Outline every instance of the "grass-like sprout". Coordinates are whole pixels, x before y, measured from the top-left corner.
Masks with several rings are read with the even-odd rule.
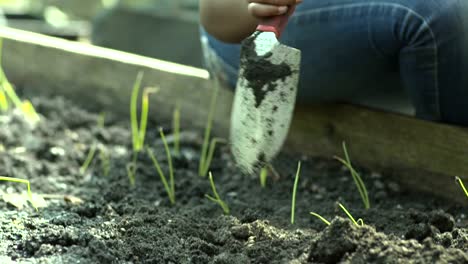
[[[102,148],[99,153],[100,163],[101,161],[101,166],[103,173],[104,176],[108,176],[110,171],[110,160],[109,153],[103,148]]]
[[[173,112],[173,125],[174,143],[173,141],[174,147],[173,145],[174,153],[177,156],[181,155],[180,154],[180,104],[181,103],[177,102]]]
[[[320,215],[314,212],[310,212],[311,215],[316,217],[327,225],[330,225],[330,222]]]
[[[95,144],[93,144],[89,151],[87,156],[84,162],[80,168],[80,173],[83,174],[85,173],[92,161],[95,155],[96,149],[97,149],[97,145]]]
[[[98,128],[102,128],[100,129],[104,128],[105,124],[106,112],[101,112],[99,115],[97,122],[97,123]]]
[[[219,83],[218,82],[214,85],[213,92],[211,98],[207,121],[205,128],[204,137],[199,164],[199,176],[205,177],[207,172],[207,168],[209,168],[209,163],[207,162],[208,158],[208,149],[210,142],[210,137],[212,125],[212,123],[216,106],[217,99],[219,87]]]
[[[138,154],[139,154],[144,146],[147,125],[149,108],[149,94],[157,92],[159,90],[156,88],[145,88],[142,94],[141,109],[140,118],[140,122],[138,125],[137,105],[138,101],[138,97],[143,76],[143,72],[141,70],[137,76],[133,86],[130,105],[130,117],[132,134],[133,152],[132,161],[126,166],[129,179],[132,186],[135,186],[135,179],[136,175]]]
[[[224,214],[229,215],[230,211],[229,207],[228,206],[220,197],[216,189],[214,182],[213,177],[211,172],[209,172],[209,177],[210,183],[214,197],[211,196],[207,194],[205,194],[205,197],[213,202],[218,204],[222,209],[224,213]]]
[[[138,74],[134,83],[131,97],[130,110],[130,114],[132,134],[133,151],[137,153],[140,152],[144,145],[147,123],[148,119],[149,105],[149,94],[157,92],[159,90],[156,88],[145,88],[142,95],[141,108],[140,118],[140,122],[138,125],[137,105],[138,101],[138,97],[143,76],[143,72],[140,71]]]
[[[4,112],[8,111],[9,107],[9,105],[8,100],[4,91],[0,89],[0,111]]]
[[[139,129],[138,122],[137,109],[138,97],[141,84],[143,76],[143,72],[139,71],[137,76],[135,82],[134,82],[132,91],[130,107],[130,114],[132,134],[133,151],[135,152],[139,152],[140,151],[142,147],[141,136],[141,128],[142,124],[140,122],[140,127]],[[141,116],[143,117],[143,108]]]
[[[301,167],[301,163],[299,160],[295,178],[293,189],[292,197],[291,214],[291,224],[294,224],[295,220],[295,208],[296,198],[297,188],[299,180],[300,173]]]
[[[362,219],[360,218],[356,221],[355,219],[345,207],[340,203],[337,204],[341,207],[341,208],[346,214],[349,218],[356,226],[360,227],[364,226],[364,223]]]
[[[40,118],[32,104],[29,100],[24,100],[21,108],[27,120],[32,123],[37,123],[40,119]]]
[[[227,140],[226,140],[222,138],[212,138],[210,143],[209,145],[209,149],[207,153],[206,159],[202,168],[202,170],[201,175],[204,176],[207,174],[213,158],[216,147],[216,144],[221,143],[227,143]]]
[[[456,182],[458,182],[458,183],[464,192],[467,197],[468,197],[468,192],[464,185],[464,184],[460,177],[456,176],[455,177]]]
[[[26,100],[24,102],[19,98],[14,89],[12,84],[9,82],[3,69],[3,67],[0,67],[0,88],[3,94],[3,97],[0,108],[8,110],[9,106],[8,99],[12,101],[16,108],[20,110],[23,114],[27,121],[31,124],[36,124],[40,120],[39,116],[32,105],[30,101]],[[0,38],[0,62],[2,61],[3,55],[3,39]]]
[[[27,185],[27,191],[30,202],[37,212],[39,210],[34,202],[30,186],[30,184],[29,180],[16,178],[3,176],[0,176],[0,181],[5,181],[9,182],[22,183]]]
[[[259,177],[261,186],[263,188],[267,187],[266,186],[266,182],[268,174],[268,166],[265,166],[261,168]]]
[[[361,177],[353,167],[348,154],[345,142],[342,143],[342,144],[345,157],[345,160],[339,157],[335,156],[334,158],[340,162],[345,166],[348,168],[355,183],[358,189],[360,195],[362,199],[364,206],[366,210],[370,208],[370,203],[367,190],[363,181]]]
[[[170,200],[171,204],[175,204],[175,192],[174,175],[173,171],[172,158],[169,147],[166,140],[162,129],[160,129],[160,135],[163,142],[166,153],[169,170],[169,182],[168,182],[166,177],[162,170],[160,165],[153,152],[148,148],[147,149],[148,154],[152,160],[157,171],[160,176],[162,182]]]

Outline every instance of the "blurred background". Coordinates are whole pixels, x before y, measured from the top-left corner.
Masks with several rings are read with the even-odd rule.
[[[197,67],[201,67],[201,48],[199,38],[198,9],[198,0],[0,0],[0,24],[19,29],[26,30],[71,40],[90,43],[97,45]]]

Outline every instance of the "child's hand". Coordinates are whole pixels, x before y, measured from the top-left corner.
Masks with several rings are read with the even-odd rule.
[[[255,17],[260,19],[262,18],[285,14],[288,10],[288,6],[289,6],[301,3],[304,0],[245,0],[249,3],[248,6],[248,10],[251,15]]]

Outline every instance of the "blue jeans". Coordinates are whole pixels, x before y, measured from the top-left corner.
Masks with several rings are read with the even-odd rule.
[[[364,98],[400,96],[402,100],[410,101],[417,117],[427,120],[463,125],[468,125],[468,0],[305,0],[297,8],[280,40],[285,44],[302,50],[301,73],[299,88],[298,102],[322,102],[335,101],[354,102]],[[213,74],[222,76],[229,86],[235,87],[239,65],[240,45],[221,43],[201,29],[206,68]]]

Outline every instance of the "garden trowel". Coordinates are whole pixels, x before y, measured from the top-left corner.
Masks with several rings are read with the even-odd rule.
[[[299,50],[281,44],[278,40],[287,23],[289,17],[293,12],[295,7],[291,6],[287,14],[270,18],[261,22],[254,33],[242,42],[239,76],[235,93],[231,117],[231,126],[230,137],[233,155],[238,165],[244,172],[253,173],[271,161],[280,150],[287,136],[291,121],[295,104],[298,84],[301,53]]]

